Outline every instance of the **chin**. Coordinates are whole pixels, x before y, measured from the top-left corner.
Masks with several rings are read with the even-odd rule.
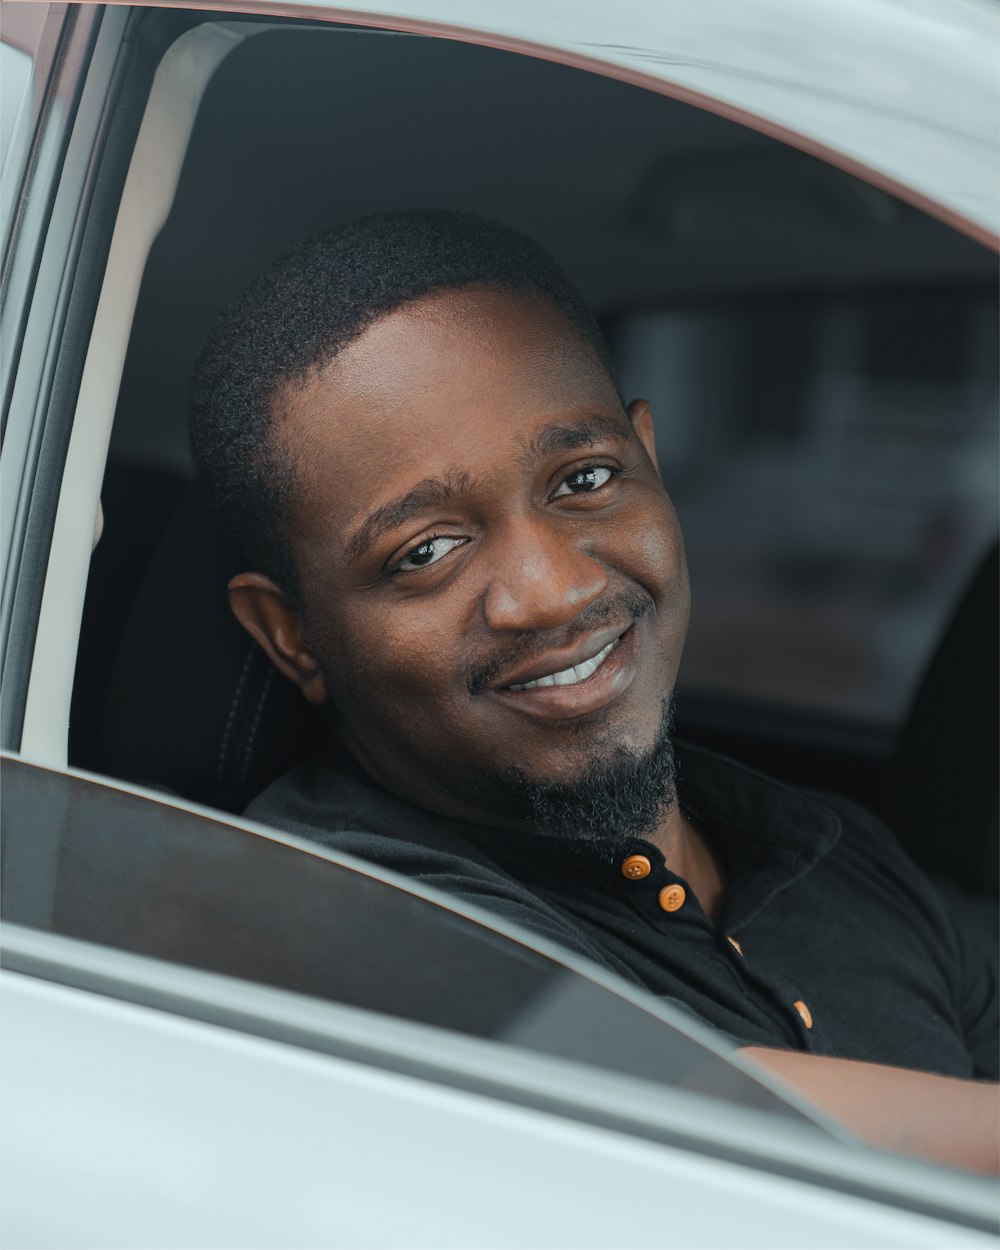
[[[602,747],[572,752],[572,764],[563,755],[557,768],[547,769],[516,764],[494,769],[483,777],[479,792],[480,803],[492,813],[513,816],[548,835],[561,837],[579,847],[611,854],[630,839],[652,833],[675,800],[675,759],[671,740],[672,700],[663,698],[656,730],[631,742],[619,735],[607,738]]]

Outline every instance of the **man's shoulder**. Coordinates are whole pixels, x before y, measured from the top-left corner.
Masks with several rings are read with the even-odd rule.
[[[767,854],[790,860],[808,871],[797,873],[811,888],[844,890],[845,895],[908,913],[910,921],[917,919],[938,931],[948,928],[939,891],[932,880],[915,864],[896,835],[877,814],[850,798],[834,792],[797,786],[769,776],[729,758],[697,747],[681,746],[681,802],[704,811],[717,822],[767,850]]]
[[[406,803],[381,790],[359,774],[320,764],[305,764],[281,776],[252,801],[244,813],[248,818],[334,849],[345,851],[415,876],[444,859],[456,859],[488,869],[496,867],[464,837],[454,823]]]
[[[459,900],[500,917],[606,967],[602,953],[561,910],[515,877],[465,834],[463,825],[395,798],[361,776],[320,765],[305,765],[284,775],[266,789],[245,810],[248,818],[428,884]]]
[[[843,794],[789,782],[764,773],[733,758],[688,743],[678,744],[682,804],[708,808],[718,820],[751,836],[779,843],[814,855],[869,859],[911,875],[915,868],[893,831],[871,810]]]

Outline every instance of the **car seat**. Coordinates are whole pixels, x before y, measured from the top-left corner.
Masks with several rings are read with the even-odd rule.
[[[104,716],[104,767],[112,775],[172,791],[191,800],[238,812],[271,780],[307,757],[319,734],[319,712],[307,704],[296,687],[277,672],[228,610],[226,583],[241,567],[200,487],[189,486],[168,524],[128,614],[110,677]]]
[[[995,892],[998,886],[998,800],[997,763],[1000,756],[1000,670],[1000,546],[994,545],[981,561],[924,671],[898,738],[895,755],[887,774],[884,813],[910,853],[929,873],[946,875],[969,890]]]

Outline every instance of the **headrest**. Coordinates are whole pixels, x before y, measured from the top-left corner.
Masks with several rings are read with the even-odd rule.
[[[177,792],[187,798],[233,811],[242,810],[254,795],[285,770],[307,757],[321,730],[318,715],[293,684],[280,675],[229,612],[226,584],[243,567],[221,534],[218,522],[200,487],[192,485],[181,500],[162,537],[127,618],[110,679],[105,718],[107,770],[116,776]]]

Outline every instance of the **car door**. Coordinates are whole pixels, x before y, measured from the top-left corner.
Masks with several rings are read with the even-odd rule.
[[[513,1030],[516,1013],[501,993],[509,972],[518,1008],[529,1004],[517,976],[562,979],[565,961],[421,891],[169,796],[84,775],[67,765],[67,736],[77,639],[98,518],[104,462],[144,261],[167,213],[202,92],[229,51],[288,8],[244,3],[218,15],[82,5],[53,13],[53,57],[41,108],[29,117],[31,157],[17,183],[4,275],[5,325],[3,484],[3,744],[7,751],[6,915],[16,925],[7,965],[17,1006],[19,1056],[37,1049],[57,1071],[74,1026],[97,1007],[107,1053],[123,1059],[132,1036],[183,1033],[191,1020],[220,1027],[225,1038],[190,1035],[176,1051],[159,1050],[123,1093],[103,1068],[100,1088],[121,1113],[119,1136],[103,1147],[88,1136],[86,1098],[51,1120],[53,1142],[68,1141],[78,1157],[93,1149],[97,1183],[85,1202],[95,1238],[113,1219],[116,1169],[143,1121],[122,1111],[137,1086],[163,1081],[183,1108],[177,1140],[188,1150],[219,1121],[220,1105],[203,1110],[176,1072],[213,1047],[241,1052],[249,1038],[326,1054],[287,1000],[251,1010],[238,997],[242,983],[373,1013],[371,1044],[351,1050],[345,1020],[323,1023],[338,1038],[335,1057],[371,1070],[403,1003],[450,1005],[435,1023],[458,1035],[461,1012],[498,1012],[496,1031]],[[997,223],[981,118],[989,114],[988,13],[977,5],[946,5],[950,31],[973,51],[957,70],[938,39],[939,24],[909,6],[878,5],[875,20],[854,26],[839,7],[682,5],[640,7],[536,5],[360,5],[298,5],[300,21],[363,26],[484,44],[592,70],[696,103],[853,169],[983,239]],[[884,1235],[931,1245],[945,1220],[953,1237],[973,1244],[985,1227],[982,1189],[886,1165],[848,1162],[851,1148],[834,1147],[811,1167],[802,1192],[789,1137],[779,1149],[755,1120],[738,1167],[779,1176],[761,1243],[773,1245],[782,1210],[795,1210],[792,1239],[806,1238],[811,1200],[846,1191],[852,1206],[849,1235],[860,1243],[902,1210],[905,1225]],[[719,1060],[714,1090],[746,1077],[696,1030],[574,967],[570,980],[590,1006],[555,1003],[557,1028],[539,1052],[596,1064],[602,1055],[619,1075],[663,1076],[665,1029],[693,1044],[694,1066]],[[454,1088],[510,1104],[529,1097],[502,1079],[503,1050],[484,1057],[474,1090],[457,1057],[430,1065],[423,1036],[400,1044],[393,1064],[410,1082],[407,1098]],[[673,1228],[694,1239],[710,1202],[684,1206],[684,1142],[676,1107],[658,1130],[659,1178],[669,1177]],[[591,1075],[572,1070],[554,1099],[555,1073],[532,1073],[531,1111],[578,1122]],[[8,1140],[33,1196],[44,1192],[51,1175],[37,1155],[31,1104],[22,1101]],[[378,1142],[364,1132],[365,1071],[338,1074],[354,1091],[345,1156],[357,1140],[357,1178],[379,1166]],[[179,1235],[190,1244],[215,1208],[204,1185],[189,1177],[181,1187]],[[612,1085],[586,1122],[637,1137],[638,1113],[622,1118],[626,1087]],[[414,1118],[408,1137],[421,1179],[455,1161]],[[502,1191],[532,1192],[523,1178],[502,1170],[487,1186],[473,1164],[454,1184],[499,1202]],[[260,1051],[260,1065],[231,1087],[231,1106],[264,1093],[283,1055]],[[459,1208],[441,1244],[491,1244],[478,1210]],[[170,1168],[155,1151],[134,1184],[152,1200],[170,1187]],[[365,1210],[348,1227],[399,1230],[400,1223],[380,1223],[373,1190],[365,1187]],[[470,1155],[488,1138],[494,1108],[476,1104],[477,1135],[460,1138]],[[731,1150],[735,1127],[705,1128],[712,1163]],[[238,1124],[268,1165],[279,1167],[282,1142],[257,1136]],[[637,1206],[635,1228],[652,1243],[663,1231],[655,1211]],[[376,894],[414,926],[374,926]],[[124,1242],[141,1236],[142,1204],[132,1204],[117,1231]],[[732,1211],[747,1173],[737,1170],[722,1185]],[[343,889],[339,915],[322,910],[334,875]],[[300,1244],[318,1244],[329,1224],[295,1228]],[[937,83],[936,115],[920,101],[917,81]],[[223,1210],[235,1219],[238,1191],[229,1178]],[[304,1083],[293,1102],[305,1116],[314,1084]],[[521,1023],[536,1041],[546,1033],[526,1010]],[[48,1074],[33,1069],[30,1090],[42,1098]],[[222,1136],[213,1149],[240,1154],[245,1144]],[[908,74],[884,72],[906,47]],[[372,1123],[391,1132],[392,1099]],[[565,1174],[557,1191],[566,1210],[574,1188]],[[282,1226],[273,1198],[266,1211],[271,1230]],[[412,935],[425,924],[434,941],[423,947]],[[732,1220],[713,1235],[736,1240]],[[711,1116],[698,1101],[689,1122]],[[125,1004],[115,1024],[106,1002]],[[282,904],[269,914],[272,887]]]

